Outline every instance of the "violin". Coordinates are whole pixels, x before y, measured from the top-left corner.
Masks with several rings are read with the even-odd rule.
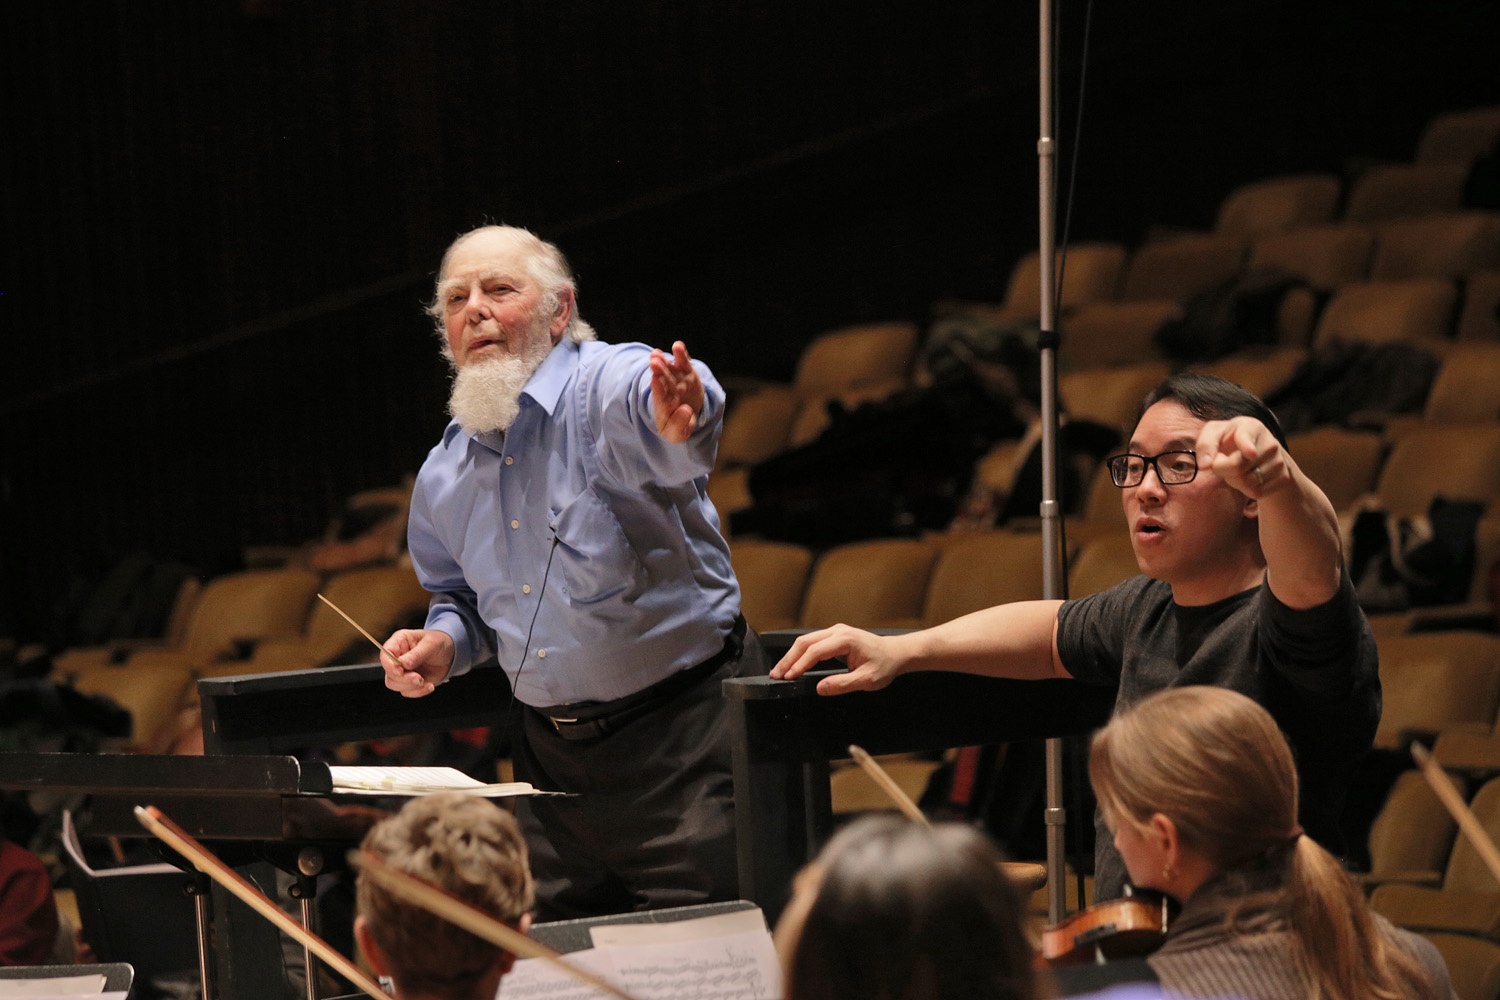
[[[1125,958],[1141,957],[1152,952],[1163,943],[1175,906],[1169,897],[1159,893],[1136,890],[1136,894],[1092,905],[1043,930],[1039,963],[1050,967],[1102,962]]]

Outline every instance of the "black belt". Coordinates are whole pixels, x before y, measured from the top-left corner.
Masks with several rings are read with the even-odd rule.
[[[650,712],[685,691],[706,679],[725,663],[738,658],[742,654],[746,630],[746,622],[742,615],[737,617],[722,649],[713,656],[699,664],[685,669],[630,695],[605,702],[585,702],[533,709],[549,721],[559,735],[570,741],[594,740],[606,736],[628,722]]]

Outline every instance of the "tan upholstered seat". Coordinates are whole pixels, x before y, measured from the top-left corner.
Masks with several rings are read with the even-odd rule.
[[[1454,336],[1461,341],[1500,342],[1500,270],[1468,274],[1463,281],[1463,300]]]
[[[800,399],[821,397],[869,384],[898,382],[909,378],[918,340],[918,331],[914,324],[906,322],[888,322],[844,327],[819,334],[801,351],[792,383]]]
[[[812,552],[805,547],[789,543],[744,539],[731,542],[731,560],[740,585],[742,612],[751,627],[761,632],[797,627],[809,571],[813,560]]]
[[[1424,935],[1437,949],[1447,967],[1450,983],[1458,1000],[1497,1000],[1500,996],[1500,944],[1468,935],[1439,932],[1429,932]]]
[[[1500,212],[1466,211],[1399,219],[1379,225],[1370,273],[1371,280],[1386,281],[1430,277],[1458,278],[1474,272],[1500,269]]]
[[[1247,267],[1251,270],[1274,269],[1291,274],[1320,289],[1327,290],[1367,278],[1375,243],[1375,231],[1371,226],[1355,223],[1339,223],[1269,234],[1253,242]]]
[[[1288,449],[1303,472],[1325,492],[1336,511],[1345,511],[1373,489],[1385,452],[1385,443],[1380,434],[1329,426],[1323,426],[1288,436]]]
[[[1314,332],[1314,347],[1323,347],[1335,342],[1385,343],[1392,342],[1411,342],[1441,353],[1450,338],[1457,300],[1456,286],[1447,279],[1429,278],[1390,282],[1368,282],[1346,285],[1339,289],[1325,309]]]
[[[1360,877],[1367,887],[1394,882],[1438,886],[1454,844],[1457,826],[1420,770],[1412,769],[1401,773],[1396,779],[1371,827],[1368,842],[1371,864],[1370,871]]]
[[[1064,373],[1058,377],[1058,391],[1064,408],[1070,417],[1095,421],[1120,430],[1128,435],[1140,414],[1140,405],[1146,394],[1167,376],[1169,368],[1165,361],[1144,361],[1118,368],[1108,369],[1091,368]]]
[[[1214,231],[1221,236],[1249,240],[1266,235],[1329,222],[1335,217],[1342,186],[1340,179],[1334,174],[1304,174],[1272,177],[1241,185],[1230,192],[1221,203],[1217,213]]]
[[[1375,738],[1375,747],[1391,749],[1403,747],[1414,738],[1449,730],[1489,732],[1500,706],[1500,636],[1476,631],[1454,630],[1378,637],[1383,703],[1382,714]]]
[[[1044,597],[1043,570],[1044,550],[1041,533],[994,530],[953,537],[944,544],[929,581],[922,616],[923,626],[936,625],[975,611],[1001,604]]]
[[[1194,234],[1142,244],[1131,255],[1123,279],[1121,299],[1132,302],[1159,300],[1186,301],[1195,295],[1217,288],[1242,271],[1246,257],[1246,245],[1243,240],[1215,235]]]
[[[1059,369],[1069,371],[1117,367],[1161,359],[1154,337],[1166,322],[1180,314],[1181,307],[1175,300],[1158,300],[1123,302],[1100,302],[1084,305],[1060,319],[1058,324],[1061,342],[1058,352]]]
[[[1081,598],[1100,592],[1140,574],[1130,537],[1122,521],[1115,531],[1098,535],[1082,545],[1070,566],[1068,597]]]
[[[1371,907],[1398,925],[1414,929],[1452,931],[1494,938],[1500,935],[1500,887],[1467,837],[1458,836],[1444,870],[1442,886],[1438,888],[1394,883],[1377,887],[1371,897]],[[1500,779],[1492,779],[1481,787],[1470,804],[1475,816],[1493,839],[1500,833]]]
[[[1368,222],[1457,210],[1461,208],[1463,186],[1469,169],[1466,163],[1398,163],[1372,166],[1352,182],[1343,217],[1348,221]]]
[[[1486,423],[1463,425],[1421,425],[1402,435],[1383,462],[1375,490],[1381,505],[1389,513],[1407,516],[1426,515],[1434,497],[1441,496],[1451,500],[1471,500],[1488,504],[1500,497],[1500,425]]]
[[[886,539],[850,543],[827,550],[814,564],[801,611],[800,625],[809,629],[841,623],[868,628],[907,628],[919,626],[929,579],[938,554],[936,547],[916,540]]]
[[[1416,146],[1414,160],[1419,163],[1458,163],[1466,165],[1494,150],[1500,139],[1500,106],[1486,106],[1445,112],[1434,116],[1423,129]]]

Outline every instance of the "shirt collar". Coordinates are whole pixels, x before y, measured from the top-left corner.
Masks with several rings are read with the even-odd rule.
[[[566,336],[549,353],[528,381],[522,394],[529,396],[549,414],[553,414],[563,390],[578,362],[579,354],[579,344]]]

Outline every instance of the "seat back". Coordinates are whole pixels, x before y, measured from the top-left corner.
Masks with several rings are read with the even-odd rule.
[[[1326,291],[1366,279],[1374,249],[1375,233],[1373,228],[1360,224],[1345,223],[1312,227],[1267,235],[1256,240],[1251,247],[1247,270],[1273,270],[1285,272],[1303,280],[1314,287]]]
[[[1220,287],[1241,271],[1246,258],[1246,246],[1243,240],[1215,235],[1193,234],[1143,244],[1134,251],[1127,265],[1120,297],[1127,301],[1137,301],[1165,299],[1183,303],[1195,295]]]
[[[1071,417],[1090,420],[1121,430],[1125,436],[1131,431],[1140,413],[1140,406],[1147,393],[1169,375],[1169,366],[1163,361],[1146,361],[1116,369],[1085,369],[1065,373],[1058,378],[1058,391],[1066,411]]]
[[[1470,727],[1487,730],[1494,722],[1500,702],[1500,636],[1482,632],[1455,631],[1381,635],[1378,640],[1383,706],[1373,745],[1386,749],[1400,749],[1417,736],[1427,736],[1444,730]]]
[[[809,398],[829,395],[870,383],[909,379],[918,341],[917,325],[907,322],[887,322],[846,327],[825,332],[815,337],[800,354],[792,381],[799,397]]]
[[[1122,528],[1114,532],[1101,534],[1083,545],[1070,565],[1068,597],[1079,599],[1108,589],[1141,573],[1129,535]]]
[[[1392,514],[1413,517],[1427,514],[1434,497],[1441,496],[1451,500],[1466,500],[1489,504],[1500,496],[1500,425],[1490,424],[1443,425],[1423,424],[1403,434],[1383,462],[1376,486],[1376,493],[1383,509]]]
[[[1448,351],[1433,381],[1424,410],[1424,419],[1430,423],[1471,423],[1500,422],[1500,343],[1459,343]]]
[[[973,533],[947,540],[932,571],[922,612],[922,626],[930,627],[978,610],[1015,601],[1044,598],[1043,575],[1044,548],[1041,533],[994,530]]]
[[[937,548],[919,541],[900,538],[847,543],[827,550],[814,564],[798,623],[805,628],[817,628],[842,623],[865,628],[906,628],[919,626],[929,579],[938,554]]]
[[[421,586],[412,568],[396,565],[386,565],[349,570],[331,577],[322,590],[323,595],[378,639],[382,640],[412,614],[426,607],[430,596]],[[306,656],[317,665],[326,665],[353,641],[365,642],[352,626],[322,601],[315,601],[300,643]],[[371,656],[379,656],[374,649],[366,648],[367,656],[358,662],[370,662]]]
[[[1368,282],[1346,285],[1337,291],[1318,320],[1313,339],[1315,348],[1339,342],[1385,343],[1394,342],[1417,343],[1440,351],[1450,337],[1458,294],[1453,283],[1445,279],[1429,278],[1395,282]]]
[[[1116,243],[1088,242],[1069,246],[1065,260],[1060,253],[1058,258],[1061,284],[1060,307],[1065,311],[1086,303],[1111,300],[1116,295],[1127,254],[1124,246]],[[1034,251],[1023,256],[1012,269],[999,318],[1015,321],[1037,318],[1040,314],[1040,255]],[[1059,272],[1054,269],[1054,281]]]
[[[1402,771],[1392,786],[1370,829],[1368,843],[1371,862],[1370,878],[1377,881],[1404,877],[1417,878],[1429,874],[1439,877],[1445,868],[1453,847],[1457,826],[1420,770]]]
[[[238,641],[290,636],[301,634],[320,581],[318,574],[305,569],[284,568],[245,571],[223,575],[207,582],[194,606],[181,650],[196,663],[206,663],[230,653]]]
[[[1351,507],[1374,488],[1385,451],[1385,444],[1379,434],[1331,426],[1322,426],[1288,436],[1288,449],[1294,460],[1306,475],[1323,490],[1336,510],[1341,511]]]
[[[731,561],[740,586],[742,613],[751,627],[761,632],[797,627],[808,576],[813,560],[811,549],[790,543],[741,538],[730,542]]]
[[[1241,185],[1230,192],[1220,205],[1214,229],[1218,235],[1246,240],[1265,235],[1329,222],[1335,217],[1342,188],[1340,177],[1332,174],[1305,174],[1274,177]]]
[[[1395,220],[1379,225],[1370,276],[1371,280],[1386,281],[1428,277],[1456,278],[1472,273],[1500,268],[1500,212],[1468,211]]]
[[[1487,106],[1440,113],[1433,117],[1423,129],[1416,146],[1414,160],[1419,163],[1457,163],[1466,165],[1494,150],[1500,139],[1500,106]]]
[[[1469,167],[1462,163],[1397,163],[1374,166],[1362,173],[1352,184],[1344,213],[1346,221],[1368,222],[1457,210],[1462,206],[1462,194]]]
[[[1435,946],[1447,967],[1450,983],[1458,1000],[1500,1000],[1500,944],[1467,934],[1428,932],[1423,935]]]
[[[1500,270],[1472,273],[1465,277],[1463,302],[1459,317],[1456,323],[1455,338],[1462,341],[1500,342]]]
[[[1460,836],[1456,838],[1444,876],[1444,889],[1460,889],[1466,892],[1500,892],[1500,885],[1468,836]],[[1492,839],[1500,838],[1500,778],[1491,778],[1482,785],[1470,803],[1471,812]]]

